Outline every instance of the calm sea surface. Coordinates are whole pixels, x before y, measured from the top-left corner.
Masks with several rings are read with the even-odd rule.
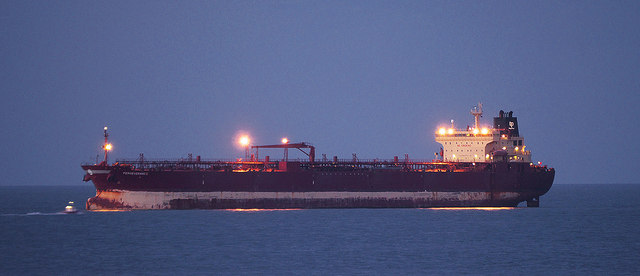
[[[239,212],[224,210],[97,212],[84,211],[84,201],[95,193],[91,186],[28,187],[0,187],[0,274],[245,274],[398,275],[452,274],[555,275],[597,274],[640,275],[640,185],[555,185],[547,195],[541,197],[541,207],[498,210],[370,209],[334,209]],[[68,201],[75,201],[82,212],[74,215],[59,214]]]

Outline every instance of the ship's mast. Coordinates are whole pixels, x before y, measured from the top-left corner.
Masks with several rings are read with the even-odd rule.
[[[475,118],[475,129],[479,129],[479,117],[481,117],[483,113],[482,108],[482,103],[479,102],[478,105],[473,108],[470,112]]]
[[[108,129],[105,125],[104,130],[104,136],[105,140],[104,145],[103,147],[105,152],[104,155],[104,162],[106,166],[108,163],[108,150],[110,149],[110,145],[108,143],[108,136],[107,129]]]

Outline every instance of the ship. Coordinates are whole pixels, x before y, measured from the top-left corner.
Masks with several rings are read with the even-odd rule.
[[[450,207],[517,207],[525,201],[527,207],[539,207],[541,196],[548,192],[554,181],[555,169],[532,161],[531,155],[520,133],[517,119],[512,112],[500,111],[491,128],[481,126],[479,119],[482,115],[482,104],[477,104],[470,112],[475,118],[475,125],[460,129],[456,128],[453,119],[449,125],[439,127],[434,131],[435,139],[442,146],[430,161],[411,160],[406,154],[404,158],[361,160],[355,154],[352,159],[325,158],[316,159],[314,146],[306,142],[293,142],[283,139],[281,143],[250,146],[247,137],[240,138],[245,150],[245,158],[232,160],[204,160],[200,156],[169,160],[148,160],[141,153],[138,159],[125,159],[109,164],[107,156],[112,147],[108,142],[107,126],[104,130],[104,162],[82,165],[85,181],[92,181],[97,194],[86,201],[86,210],[182,209],[297,209],[320,208],[427,208]],[[283,159],[273,160],[269,156],[259,157],[259,149],[283,149]],[[296,149],[306,154],[304,159],[289,159],[287,152]]]

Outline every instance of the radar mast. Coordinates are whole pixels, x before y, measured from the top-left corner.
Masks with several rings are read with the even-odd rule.
[[[475,118],[475,129],[479,129],[479,119],[482,115],[483,114],[482,107],[482,103],[480,102],[479,101],[478,105],[473,107],[470,112]]]

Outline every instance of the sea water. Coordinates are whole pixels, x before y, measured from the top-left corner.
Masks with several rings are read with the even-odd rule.
[[[443,274],[560,275],[601,274],[640,275],[640,185],[613,184],[605,185],[555,185],[541,200],[541,207],[489,210],[467,209],[324,209],[302,210],[183,210],[107,212],[91,212],[84,210],[84,201],[95,193],[93,186],[46,186],[0,187],[0,274],[85,274],[161,274],[372,275],[439,275]],[[76,214],[61,214],[68,201],[74,201],[80,212]]]

